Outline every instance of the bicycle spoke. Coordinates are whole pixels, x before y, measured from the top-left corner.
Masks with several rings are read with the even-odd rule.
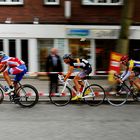
[[[22,85],[17,91],[18,96],[20,96],[19,103],[21,106],[26,107],[32,107],[33,106],[38,102],[39,96],[37,91],[33,86],[29,85]]]
[[[63,106],[67,105],[70,101],[72,96],[71,93],[70,89],[68,87],[64,87],[64,85],[58,85],[58,89],[56,90],[58,90],[55,94],[54,89],[52,89],[53,93],[52,91],[49,96],[52,103],[56,105],[57,106]]]
[[[4,96],[2,89],[0,89],[0,104],[3,102]]]
[[[105,97],[105,92],[103,88],[99,85],[95,84],[93,84],[89,86],[85,89],[82,99],[83,98],[86,103],[92,106],[95,105],[95,106],[99,105],[104,101]]]
[[[127,100],[129,93],[128,89],[124,86],[122,86],[118,91],[117,86],[116,84],[112,86],[107,90],[106,95],[107,100],[111,105],[116,106],[120,106],[124,104]]]

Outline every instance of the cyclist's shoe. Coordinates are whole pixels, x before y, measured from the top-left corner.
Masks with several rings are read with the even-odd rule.
[[[78,95],[74,97],[71,99],[72,101],[82,99],[82,94],[81,94],[79,95]]]
[[[90,89],[88,89],[85,91],[85,95],[89,95],[90,93]]]
[[[118,92],[121,91],[122,87],[121,83],[120,85],[119,83],[116,87],[116,89]]]
[[[14,91],[15,90],[14,87],[10,87],[12,88],[7,88],[5,89],[5,93],[8,94]]]
[[[14,96],[14,103],[17,104],[19,102],[20,98],[20,96],[16,94],[12,95]]]

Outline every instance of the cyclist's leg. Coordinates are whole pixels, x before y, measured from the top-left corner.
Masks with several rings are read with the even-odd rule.
[[[82,86],[83,85],[78,82],[83,78],[87,76],[87,72],[88,71],[84,70],[80,72],[79,72],[77,76],[74,77],[74,81],[77,91],[81,92],[80,89]]]
[[[80,92],[80,88],[81,86],[78,81],[82,79],[77,75],[78,76],[75,76],[73,80],[77,91]]]
[[[81,81],[80,80],[84,78],[91,73],[92,69],[90,68],[85,70],[84,70],[79,73],[78,72],[77,78],[78,76],[77,80],[79,77],[79,80],[77,81]],[[79,82],[77,83],[82,86],[83,85],[83,81],[81,84]],[[78,89],[78,91],[79,91],[79,90]]]
[[[138,78],[137,76],[133,82],[136,87],[140,90],[140,75]]]
[[[78,73],[78,75],[74,77],[74,81],[76,88],[76,89],[78,92],[78,96],[76,96],[73,98],[71,99],[74,100],[75,100],[82,97],[81,93],[80,92],[80,88],[81,86],[78,81],[85,77],[91,73],[91,69],[87,70],[84,70]]]
[[[140,73],[139,69],[136,69],[135,71],[131,73],[130,77],[130,81],[132,79],[134,85],[140,90]]]
[[[10,69],[6,69],[3,73],[4,78],[8,84],[10,88],[13,87],[13,84],[11,79],[9,75],[10,73]]]
[[[18,88],[17,85],[18,87],[17,83],[21,81],[24,75],[27,71],[27,69],[25,65],[23,65],[13,68],[11,74],[14,75],[15,75],[14,81],[13,81],[15,89],[16,88]]]

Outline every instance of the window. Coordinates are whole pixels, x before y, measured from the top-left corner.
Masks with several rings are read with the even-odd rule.
[[[21,58],[25,63],[28,69],[28,52],[29,54],[28,49],[28,40],[24,39],[26,40],[22,39],[24,40],[21,40],[21,51],[22,53]]]
[[[4,40],[0,39],[0,51],[3,51],[3,41]]]
[[[44,4],[47,5],[59,5],[59,0],[44,0]]]
[[[96,51],[95,49],[96,53],[96,70],[99,71],[108,71],[109,66],[110,62],[110,53],[111,51],[115,51],[115,47],[114,47],[116,43],[116,40],[114,39],[108,39],[110,40],[106,39],[96,39],[95,41],[96,47]]]
[[[24,0],[0,0],[0,5],[22,5]]]
[[[54,40],[52,39],[44,39],[46,40],[42,39],[38,41],[39,47],[39,58],[40,70],[41,72],[45,72],[46,70],[46,58],[49,54],[52,47],[54,47]]]
[[[15,40],[11,39],[9,41],[9,56],[14,57],[16,56],[16,47]]]
[[[123,4],[123,0],[82,0],[82,4],[85,5],[122,5]]]

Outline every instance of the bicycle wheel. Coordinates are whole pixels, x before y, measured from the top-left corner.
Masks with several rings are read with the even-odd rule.
[[[66,105],[71,101],[72,95],[70,88],[66,86],[66,88],[63,84],[59,84],[57,90],[58,90],[57,93],[53,91],[55,90],[53,88],[51,92],[49,95],[50,101],[57,106],[65,106]]]
[[[127,86],[123,85],[125,84],[121,85],[118,89],[118,85],[116,84],[113,85],[109,88],[107,89],[106,96],[107,100],[109,103],[110,104],[114,106],[120,106],[124,104],[127,100],[128,96],[130,92],[130,91]]]
[[[0,104],[3,102],[4,98],[4,94],[2,89],[0,87]]]
[[[83,97],[83,99],[88,105],[93,106],[97,106],[103,103],[103,102],[105,98],[105,92],[103,88],[99,85],[95,84],[93,84],[89,85],[84,91],[82,99]]]
[[[23,107],[33,107],[36,103],[37,105],[37,103],[39,99],[39,97],[37,89],[31,85],[27,84],[26,84],[24,85],[23,85],[17,89],[16,93],[20,96],[20,99],[18,100],[18,104],[22,106]]]

